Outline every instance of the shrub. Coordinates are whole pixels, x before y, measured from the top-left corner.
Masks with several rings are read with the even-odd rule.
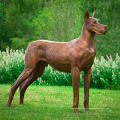
[[[11,49],[9,52],[9,47],[8,49],[7,47],[6,52],[0,52],[0,83],[10,83],[10,84],[14,82],[15,81],[22,71],[24,67],[24,53],[21,51],[16,50],[16,51]]]
[[[118,55],[117,53],[114,62],[111,56],[106,58],[108,59],[107,60],[103,58],[102,56],[100,60],[96,58],[94,63],[92,67],[93,70],[91,80],[91,87],[96,88],[100,88],[115,89],[120,89],[120,57]]]
[[[90,87],[92,88],[111,89],[120,89],[120,58],[117,53],[116,56],[115,60],[112,59],[112,57],[107,57],[107,61],[104,57],[101,57],[101,59],[95,58],[94,65],[93,63],[92,70],[91,83]],[[10,84],[14,82],[21,73],[24,68],[24,55],[23,51],[16,50],[10,50],[7,47],[6,52],[0,52],[0,82],[1,84],[8,83]],[[67,86],[71,86],[72,84],[72,78],[70,73],[63,73],[55,70],[51,67],[49,66],[47,67],[46,68],[44,74],[33,83],[33,84],[42,85],[50,85]],[[80,76],[80,86],[83,86],[83,71]]]

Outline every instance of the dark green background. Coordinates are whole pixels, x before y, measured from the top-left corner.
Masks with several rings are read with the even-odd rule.
[[[95,7],[96,13],[96,18],[98,18],[101,24],[104,24],[108,26],[108,30],[106,34],[107,35],[96,35],[97,57],[104,56],[105,58],[107,54],[109,56],[111,55],[114,59],[116,55],[116,53],[120,54],[120,4],[120,0],[0,0],[0,50],[4,51],[8,45],[11,49],[22,49],[22,48],[26,49],[27,45],[32,41],[40,39],[46,39],[54,41],[69,41],[76,38],[80,35],[84,21],[84,13],[88,7],[91,17]]]

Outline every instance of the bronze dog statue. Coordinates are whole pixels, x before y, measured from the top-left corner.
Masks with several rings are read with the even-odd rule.
[[[11,91],[10,92],[8,101],[7,106],[11,107],[12,100],[15,92],[20,85],[20,104],[24,103],[23,102],[24,94],[28,86],[39,77],[42,75],[45,69],[48,65],[48,64],[58,71],[70,73],[70,71],[72,75],[73,93],[73,105],[74,111],[75,113],[79,113],[78,107],[79,103],[79,86],[80,72],[84,70],[84,108],[89,111],[89,87],[90,83],[91,73],[92,72],[91,67],[94,61],[94,59],[96,55],[96,50],[95,39],[94,37],[96,33],[102,35],[100,34],[105,34],[107,30],[107,26],[105,25],[99,24],[99,20],[95,18],[95,10],[93,16],[94,17],[89,17],[89,13],[87,8],[84,18],[85,23],[84,23],[82,31],[80,37],[69,42],[54,42],[45,40],[41,40],[35,41],[29,44],[25,55],[25,67],[23,71],[16,81],[11,87]]]

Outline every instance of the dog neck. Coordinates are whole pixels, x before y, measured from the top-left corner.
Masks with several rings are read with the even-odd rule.
[[[86,43],[87,46],[91,48],[96,48],[95,43],[95,37],[94,39],[95,35],[95,32],[93,32],[89,30],[88,29],[85,23],[84,23],[81,34],[79,38],[80,41],[84,43]]]

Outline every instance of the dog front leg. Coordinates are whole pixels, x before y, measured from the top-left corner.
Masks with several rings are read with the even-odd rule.
[[[85,110],[89,110],[89,90],[90,82],[92,70],[91,68],[84,71],[84,106]]]
[[[76,66],[74,69],[73,67],[71,71],[72,77],[73,91],[73,105],[74,111],[75,113],[79,113],[78,107],[79,103],[79,86],[80,72],[79,70]]]

